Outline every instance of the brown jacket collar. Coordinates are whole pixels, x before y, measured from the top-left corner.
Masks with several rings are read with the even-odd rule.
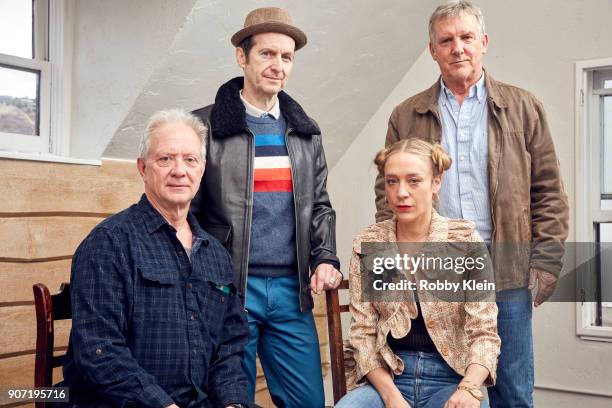
[[[436,113],[438,112],[438,100],[441,86],[440,83],[440,76],[438,80],[427,90],[421,94],[417,95],[415,101],[415,109],[418,113],[423,114],[427,113],[429,111]],[[483,69],[485,77],[485,86],[487,90],[488,99],[499,108],[506,108],[507,104],[504,97],[499,91],[498,86],[498,82],[493,79],[492,76]]]

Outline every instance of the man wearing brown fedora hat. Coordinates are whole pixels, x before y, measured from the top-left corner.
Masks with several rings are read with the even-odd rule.
[[[278,407],[323,407],[324,400],[318,339],[312,313],[313,295],[338,286],[342,279],[335,247],[335,215],[326,190],[327,169],[319,127],[304,111],[299,104],[283,91],[291,72],[296,51],[307,43],[306,35],[295,26],[287,10],[268,7],[254,10],[247,15],[243,28],[232,36],[231,41],[236,48],[236,59],[245,76],[232,79],[219,88],[214,104],[194,111],[209,127],[207,168],[198,193],[192,204],[192,210],[206,231],[214,235],[230,250],[236,274],[236,286],[241,291],[247,312],[250,334],[243,365],[248,377],[250,399],[254,399],[256,376],[256,353],[260,358],[272,399]]]

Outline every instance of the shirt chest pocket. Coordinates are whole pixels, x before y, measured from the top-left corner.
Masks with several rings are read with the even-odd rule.
[[[228,282],[227,284],[211,281],[206,281],[202,283],[202,288],[200,302],[200,306],[204,319],[205,324],[209,327],[212,333],[216,333],[221,327],[225,317],[225,313],[233,289]]]
[[[183,302],[177,272],[164,270],[151,267],[138,267],[140,283],[135,290],[135,294],[134,313],[136,318],[148,321],[172,321],[183,320],[184,310],[181,306]]]

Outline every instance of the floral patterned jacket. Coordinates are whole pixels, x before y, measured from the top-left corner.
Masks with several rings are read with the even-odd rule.
[[[361,272],[362,242],[396,242],[396,225],[395,218],[370,225],[354,239],[349,278],[351,322],[349,339],[345,352],[347,386],[349,390],[363,384],[367,373],[379,367],[387,368],[394,375],[402,374],[404,368],[403,361],[392,351],[387,342],[389,332],[394,338],[401,338],[407,335],[411,326],[411,320],[417,317],[417,310],[415,301],[391,302],[361,302]],[[500,339],[497,333],[497,307],[495,301],[463,301],[459,302],[427,301],[432,299],[427,292],[418,290],[420,304],[427,330],[438,351],[451,368],[460,375],[465,375],[466,368],[473,363],[479,364],[489,369],[489,376],[485,381],[485,385],[490,386],[495,384],[497,360],[500,350]],[[428,242],[482,242],[471,221],[446,219],[433,211]]]

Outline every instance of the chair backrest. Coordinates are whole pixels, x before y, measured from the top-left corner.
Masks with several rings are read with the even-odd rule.
[[[60,355],[54,356],[53,352],[54,346],[54,321],[58,320],[71,319],[72,317],[70,294],[70,283],[62,283],[58,294],[50,295],[49,289],[42,283],[33,285],[36,312],[37,332],[34,383],[35,387],[52,387],[52,374],[53,368],[62,366],[64,361],[64,355]],[[36,408],[45,408],[45,402],[36,402]]]
[[[345,312],[349,312],[349,305],[340,305],[339,294],[339,290],[344,290],[348,289],[348,280],[343,280],[340,285],[336,290],[330,290],[326,291],[326,300],[330,354],[333,389],[334,403],[337,403],[346,393],[346,385],[342,329],[341,314]]]

